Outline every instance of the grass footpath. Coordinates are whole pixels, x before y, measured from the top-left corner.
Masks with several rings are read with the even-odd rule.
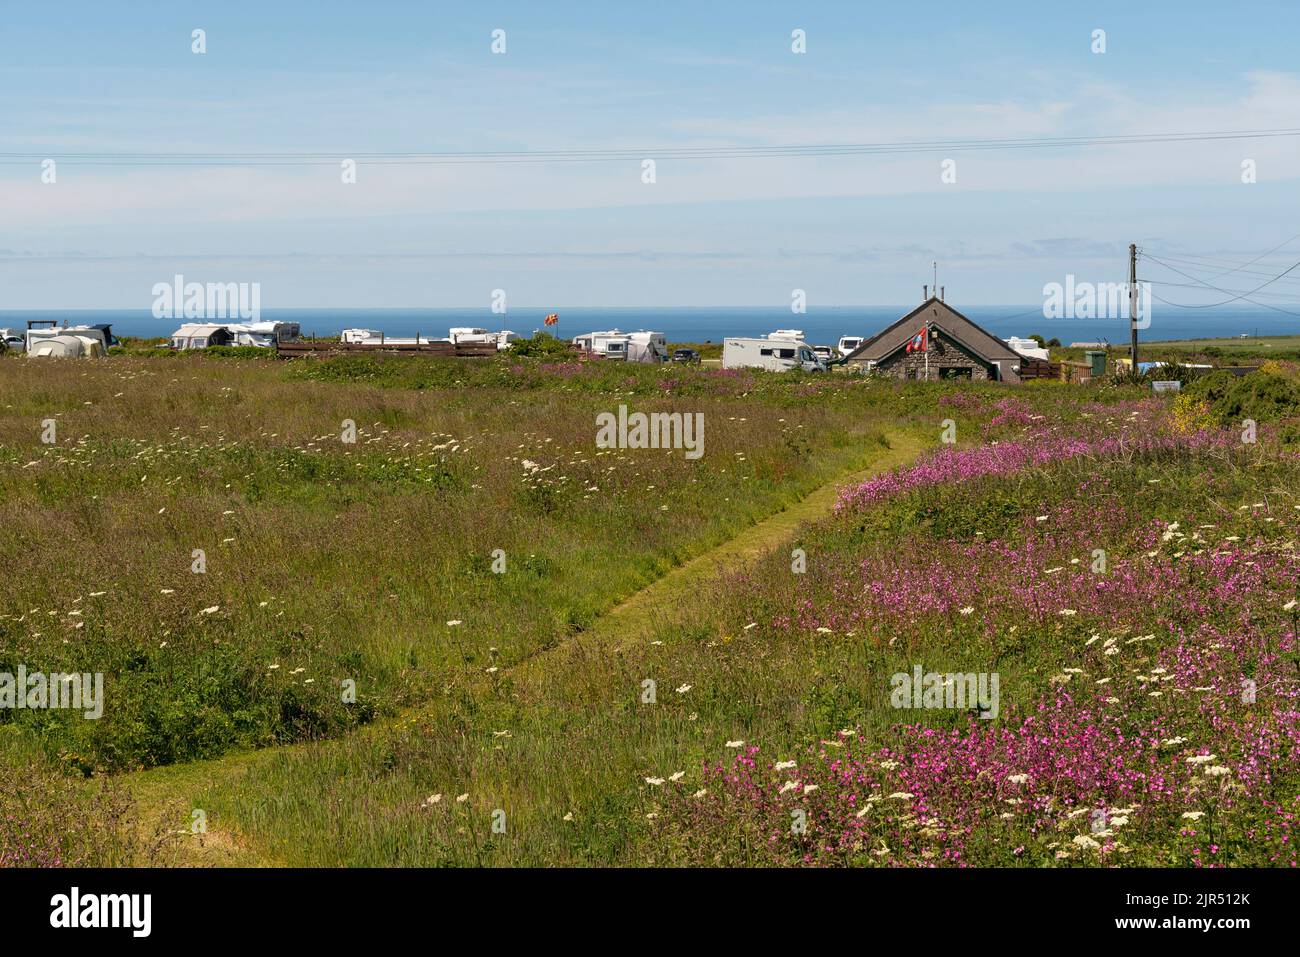
[[[678,566],[624,600],[565,642],[539,651],[502,670],[476,675],[430,706],[418,706],[393,719],[383,719],[342,739],[240,753],[216,760],[155,768],[122,778],[150,826],[163,817],[188,816],[188,808],[203,808],[208,816],[207,832],[183,841],[181,863],[203,866],[262,866],[346,862],[349,849],[335,846],[335,861],[324,860],[298,840],[285,841],[286,822],[305,812],[309,820],[320,812],[320,794],[313,794],[310,809],[287,788],[277,800],[275,791],[285,772],[298,779],[309,764],[312,775],[331,776],[330,767],[357,769],[348,756],[389,747],[389,739],[409,735],[413,727],[444,728],[447,738],[455,737],[454,723],[446,723],[449,699],[498,703],[506,686],[512,701],[534,703],[536,729],[554,727],[550,753],[566,754],[571,764],[597,768],[602,763],[594,757],[575,762],[564,732],[565,723],[554,724],[545,716],[562,676],[576,674],[557,659],[621,654],[631,646],[652,641],[655,635],[679,631],[701,617],[710,588],[759,559],[796,540],[802,527],[828,517],[841,487],[910,462],[924,446],[914,434],[894,430],[886,435],[887,444],[871,451],[866,463],[745,529],[731,539]],[[545,776],[545,768],[511,772],[499,766],[478,769],[473,788],[521,788],[530,775]],[[592,711],[623,711],[621,702],[595,691],[584,706]],[[387,861],[361,858],[354,863],[428,863],[427,848],[418,857]],[[351,774],[351,789],[364,788],[366,775]],[[450,793],[435,803],[453,805]],[[486,769],[495,782],[481,779]]]

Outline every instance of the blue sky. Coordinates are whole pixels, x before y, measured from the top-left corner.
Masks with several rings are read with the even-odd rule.
[[[804,288],[810,304],[913,303],[935,258],[954,304],[1039,303],[1044,282],[1123,280],[1129,241],[1158,255],[1246,261],[1300,231],[1300,138],[958,153],[956,183],[940,182],[940,154],[658,161],[656,183],[643,184],[639,161],[529,165],[359,166],[357,183],[342,185],[338,166],[145,167],[89,165],[75,155],[135,152],[317,152],[343,158],[362,152],[586,149],[715,146],[1068,136],[1300,127],[1300,4],[1023,4],[729,3],[379,3],[129,3],[6,4],[0,32],[0,153],[31,155],[0,164],[0,308],[149,308],[153,284],[180,272],[193,281],[260,281],[264,306],[485,306],[498,287],[517,305],[771,305]],[[1251,268],[1282,269],[1300,241]],[[1221,299],[1174,287],[1165,295],[1189,303]],[[42,184],[39,156],[56,160],[57,183]],[[791,53],[791,30],[806,30],[807,54]],[[506,30],[506,54],[491,54],[491,30]],[[206,30],[207,53],[191,53],[192,29]],[[1106,54],[1090,52],[1092,30],[1106,30]],[[1242,160],[1256,161],[1257,183],[1241,183]],[[1150,277],[1186,281],[1152,267]]]

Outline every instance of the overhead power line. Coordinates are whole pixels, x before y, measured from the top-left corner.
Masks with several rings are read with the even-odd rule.
[[[1281,300],[1286,304],[1300,305],[1300,301],[1297,301],[1295,292],[1286,293],[1257,292],[1252,294],[1248,291],[1233,289],[1224,289],[1223,292],[1264,297]],[[1186,288],[1207,291],[1205,285],[1182,282],[1178,282],[1162,280],[1143,280],[1161,286],[1175,288]],[[1200,308],[1190,306],[1187,308]],[[1251,299],[1247,301],[1255,301]]]
[[[1300,237],[1300,233],[1288,239],[1282,243],[1262,253],[1243,265],[1235,268],[1226,270],[1218,275],[1227,275],[1255,264],[1272,253],[1277,251],[1283,248]]]
[[[1228,140],[1263,139],[1300,136],[1300,129],[1286,129],[1000,139],[942,139],[871,143],[801,144],[756,146],[669,146],[633,148],[436,152],[353,151],[207,152],[66,152],[55,150],[43,152],[0,152],[0,165],[20,165],[52,158],[88,165],[113,166],[292,166],[337,165],[343,158],[376,165],[415,166],[614,162],[648,159],[700,160],[871,155],[897,155],[978,151],[1076,148]]]
[[[1289,274],[1300,267],[1300,260],[1285,270],[1249,291],[1236,294],[1231,298],[1218,303],[1190,306],[1185,308],[1211,308],[1224,305],[1247,298]],[[1226,290],[1181,270],[1145,252],[1144,257],[1197,283],[1224,294],[1231,294],[1233,290]]]
[[[1249,300],[1254,304],[1279,313],[1300,318],[1300,312],[1280,308],[1267,303],[1257,303],[1252,300]],[[1167,305],[1177,308],[1198,308],[1168,300],[1153,291],[1152,294],[1153,298]]]
[[[1232,298],[1216,303],[1191,305],[1173,302],[1164,298],[1153,292],[1153,296],[1163,303],[1179,308],[1190,309],[1215,308],[1234,302],[1244,300],[1271,310],[1288,315],[1300,316],[1300,313],[1285,309],[1249,298],[1264,288],[1300,267],[1300,260],[1282,272],[1248,292],[1233,294],[1233,290],[1226,290],[1181,270],[1144,251],[1144,257],[1192,281],[1198,285],[1223,294],[1232,295]]]
[[[1213,273],[1209,278],[1215,279],[1228,274],[1222,271],[1223,262],[1214,263],[1165,254],[1163,258],[1196,271]],[[1276,281],[1285,282],[1300,282],[1300,275],[1277,277],[1272,273],[1255,269],[1238,268],[1229,272],[1245,276],[1273,277]],[[1228,290],[1235,293],[1240,290]]]

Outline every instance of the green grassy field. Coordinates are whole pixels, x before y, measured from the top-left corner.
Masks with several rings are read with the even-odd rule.
[[[1279,336],[1212,338],[1181,340],[1158,341],[1150,343],[1154,347],[1197,350],[1212,347],[1220,348],[1225,351],[1252,354],[1263,354],[1262,350],[1294,350],[1300,348],[1300,334],[1290,336]]]
[[[889,675],[913,662],[1003,674],[1004,698],[996,733],[1010,733],[1078,674],[1126,688],[1116,720],[1125,735],[1195,733],[1233,762],[1277,765],[1267,782],[1240,772],[1220,806],[1238,860],[1283,853],[1274,833],[1253,843],[1243,834],[1295,798],[1295,729],[1262,679],[1287,668],[1295,633],[1281,609],[1295,573],[1283,544],[1296,532],[1298,474],[1286,439],[1293,378],[1270,390],[1259,443],[1240,448],[1217,431],[1224,397],[1151,398],[1140,386],[1002,388],[523,359],[445,360],[356,357],[288,363],[197,356],[44,363],[6,359],[0,386],[0,553],[10,557],[0,608],[0,670],[104,672],[105,716],[92,722],[59,710],[0,710],[2,758],[42,782],[39,806],[1,790],[12,862],[357,865],[901,863],[1097,863],[1101,852],[1071,842],[1067,815],[1084,799],[1133,824],[1134,842],[1115,854],[1140,864],[1185,861],[1201,844],[1160,830],[1171,812],[1163,799],[1136,800],[1137,774],[1094,770],[1094,790],[1072,792],[1041,753],[1024,758],[1044,787],[1028,801],[1042,821],[965,820],[989,767],[961,792],[931,794],[911,737],[920,726],[987,740],[964,712],[900,712],[888,707]],[[1190,684],[1165,705],[1147,702],[1137,678],[1166,673],[1203,627],[1228,630],[1251,638],[1208,678],[1230,689],[1242,670],[1261,677],[1265,707],[1219,713]],[[1259,579],[1231,595],[1201,593],[1215,575],[1152,566],[1150,532],[1177,522],[1233,552],[1248,541]],[[704,413],[706,452],[596,448],[595,416],[618,408]],[[772,761],[838,747],[899,779],[871,783],[930,803],[871,818],[844,815],[843,796],[806,755],[792,773]],[[812,831],[789,834],[786,779],[807,765],[796,790],[811,796]],[[1022,586],[1029,573],[1070,580],[1069,617]],[[1117,577],[1106,584],[1057,571],[1092,562],[1092,548],[1108,549]],[[1101,650],[1148,632],[1161,636],[1121,657]],[[739,757],[771,780],[713,771]],[[1098,750],[1061,734],[1060,758]],[[1034,449],[1075,449],[1037,461]]]
[[[1300,335],[1290,336],[1275,336],[1191,339],[1187,340],[1139,340],[1140,361],[1201,362],[1222,365],[1237,363],[1252,364],[1271,359],[1293,361],[1300,359]],[[1053,358],[1067,358],[1073,361],[1084,361],[1085,349],[1053,348]],[[1127,356],[1127,346],[1121,342],[1112,345],[1111,356]]]

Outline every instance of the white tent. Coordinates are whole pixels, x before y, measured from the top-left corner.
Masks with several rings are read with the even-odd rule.
[[[627,359],[632,362],[649,363],[668,362],[668,353],[666,343],[666,338],[663,333],[644,331],[638,331],[628,334]]]
[[[29,328],[26,332],[26,352],[29,357],[101,357],[107,354],[109,333],[103,328],[83,325],[69,328],[65,327]]]
[[[56,335],[29,337],[28,357],[42,357],[63,358],[104,356],[103,341],[93,336],[83,335],[60,334]]]
[[[212,346],[229,344],[232,340],[232,336],[227,326],[221,325],[185,323],[170,335],[171,348],[179,350],[201,348]]]

